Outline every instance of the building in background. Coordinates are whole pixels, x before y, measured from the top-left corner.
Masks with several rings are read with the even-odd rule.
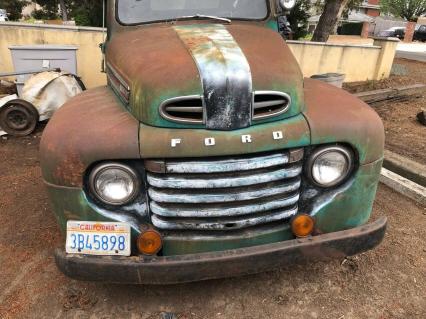
[[[363,0],[359,7],[359,12],[367,15],[372,17],[376,17],[380,16],[380,0]]]

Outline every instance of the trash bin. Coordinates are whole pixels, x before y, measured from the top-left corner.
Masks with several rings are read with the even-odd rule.
[[[77,74],[77,65],[76,52],[78,48],[76,46],[60,45],[27,45],[23,46],[10,46],[9,48],[11,52],[14,68],[16,72],[23,72],[33,70],[50,69],[59,68],[63,71],[73,74]],[[31,75],[31,74],[17,75],[17,91],[20,96],[25,82]]]
[[[342,88],[345,77],[345,74],[333,73],[327,73],[325,74],[320,74],[311,76],[311,78],[319,80],[335,86],[341,88]]]

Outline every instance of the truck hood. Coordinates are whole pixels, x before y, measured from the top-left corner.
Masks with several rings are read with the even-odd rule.
[[[107,45],[107,63],[128,85],[130,92],[129,110],[137,119],[146,124],[159,127],[194,128],[205,128],[213,130],[232,130],[244,128],[251,125],[278,120],[294,116],[303,111],[303,77],[298,64],[285,42],[278,33],[263,26],[251,23],[234,23],[229,25],[197,23],[199,24],[158,25],[146,26],[114,34]],[[204,123],[181,123],[168,120],[160,114],[159,107],[167,100],[189,96],[198,96],[202,98],[204,117]],[[290,108],[283,114],[257,121],[252,121],[253,92],[272,91],[287,93],[291,98]]]

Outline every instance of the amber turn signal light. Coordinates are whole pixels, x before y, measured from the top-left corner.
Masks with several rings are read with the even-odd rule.
[[[315,223],[314,219],[310,216],[306,214],[301,214],[294,217],[291,223],[291,226],[293,234],[297,237],[306,237],[312,234],[314,230],[315,224]]]
[[[161,249],[162,247],[162,239],[161,234],[154,230],[148,230],[143,232],[139,235],[139,236],[137,240],[137,246],[140,253],[147,255],[154,255],[158,253]]]

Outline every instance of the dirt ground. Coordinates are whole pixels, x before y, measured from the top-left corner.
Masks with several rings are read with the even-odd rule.
[[[383,244],[374,250],[346,260],[338,260],[326,263],[320,262],[307,265],[290,265],[283,269],[253,276],[171,286],[122,286],[79,282],[68,279],[57,270],[52,256],[53,248],[63,244],[41,180],[37,150],[41,134],[40,129],[35,135],[25,138],[0,138],[0,211],[2,223],[0,227],[0,318],[162,318],[161,312],[173,312],[180,318],[327,318],[339,319],[362,318],[374,319],[403,318],[426,318],[426,209],[384,187],[380,187],[374,210],[374,218],[384,215],[389,216],[389,228]]]
[[[417,121],[416,116],[422,108],[426,108],[426,93],[422,98],[406,101],[385,103],[374,107],[384,122],[386,134],[386,148],[389,150],[412,159],[426,165],[426,127],[422,125]],[[388,88],[414,84],[419,83],[426,84],[426,63],[419,62],[401,59],[395,59],[394,63],[398,69],[404,68],[407,73],[406,75],[393,75],[388,79],[381,81],[374,81],[346,84],[344,88],[353,93],[364,91]]]

